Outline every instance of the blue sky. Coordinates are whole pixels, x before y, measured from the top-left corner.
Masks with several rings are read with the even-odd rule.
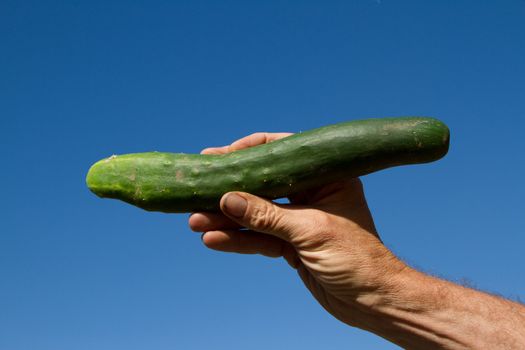
[[[266,349],[270,348],[335,349],[351,346],[360,349],[397,349],[379,337],[342,325],[315,303],[296,275],[283,261],[213,252],[202,247],[198,234],[189,231],[185,214],[170,215],[145,212],[121,202],[97,199],[85,186],[85,175],[92,162],[109,155],[153,150],[195,153],[208,146],[223,145],[255,131],[300,131],[352,119],[408,115],[434,116],[446,122],[452,131],[449,156],[436,163],[392,169],[363,177],[368,199],[383,241],[401,258],[421,270],[455,281],[466,281],[481,289],[525,301],[524,253],[525,239],[525,158],[525,1],[188,1],[4,1],[0,3],[0,134],[3,150],[0,238],[0,349]]]

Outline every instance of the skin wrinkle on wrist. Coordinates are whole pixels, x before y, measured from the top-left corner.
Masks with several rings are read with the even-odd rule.
[[[272,209],[288,213],[289,222],[279,220],[279,231],[274,224],[271,232],[290,244],[286,259],[295,261],[298,274],[312,294],[324,308],[339,320],[351,326],[367,330],[392,342],[409,349],[523,349],[525,345],[525,306],[421,272],[405,263],[386,247],[378,234],[359,179],[351,179],[299,193],[290,198],[291,206],[279,205]],[[242,227],[236,232],[229,230],[227,218],[210,216],[208,223],[199,222],[199,217],[195,217],[193,223],[195,227],[219,231],[212,233],[207,242],[213,249],[275,256],[273,248],[284,255],[283,246],[275,247],[259,233],[254,233],[253,240],[235,243],[235,239],[247,223],[243,220],[233,220]],[[276,134],[254,134],[234,143],[230,148],[210,149],[210,153],[222,154],[232,150],[250,147],[285,136]],[[256,197],[246,194],[253,204],[269,205]],[[268,226],[250,222],[267,233]],[[301,224],[301,220],[310,220],[308,225]],[[274,218],[264,216],[272,223]],[[297,212],[302,216],[297,221]]]
[[[467,348],[465,342],[455,337],[454,328],[450,324],[447,319],[441,320],[436,319],[435,311],[440,308],[428,307],[436,305],[435,299],[442,299],[435,294],[435,287],[419,280],[421,276],[419,272],[405,265],[403,272],[396,275],[389,283],[390,287],[374,298],[371,304],[369,299],[359,308],[370,313],[375,320],[368,325],[369,330],[399,345],[417,349],[416,343],[423,344],[421,339],[425,339],[424,344],[420,348],[433,344],[433,346],[446,345],[451,348]],[[432,303],[427,303],[427,298],[434,300]],[[420,340],[416,340],[419,336]]]
[[[525,316],[520,305],[492,295],[467,288],[420,272],[409,267],[394,284],[393,288],[372,304],[366,303],[375,320],[363,327],[397,344],[411,349],[424,348],[433,343],[433,347],[451,349],[483,349],[487,348],[510,349],[520,349],[520,339],[525,340],[523,334],[519,331],[525,324]],[[366,311],[367,307],[362,304],[359,308]],[[513,323],[515,327],[508,326]]]
[[[363,307],[373,309],[380,306],[383,303],[388,303],[390,298],[395,298],[400,288],[401,281],[405,279],[405,275],[410,268],[403,262],[397,258],[394,254],[381,244],[374,254],[376,256],[370,260],[380,261],[374,269],[373,273],[367,273],[367,278],[370,282],[370,288],[359,293],[356,298],[356,303]]]

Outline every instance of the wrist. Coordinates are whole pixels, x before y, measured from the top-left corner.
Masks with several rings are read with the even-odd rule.
[[[384,307],[388,307],[397,302],[403,295],[406,291],[407,285],[411,284],[416,277],[417,272],[411,268],[405,263],[399,259],[383,246],[385,250],[378,262],[372,270],[367,271],[366,281],[361,289],[356,293],[355,302],[357,307],[365,310],[370,313],[380,313]]]
[[[440,280],[435,279],[420,272],[399,261],[395,268],[392,272],[383,274],[380,285],[371,292],[360,295],[356,300],[358,308],[367,316],[362,318],[367,322],[357,326],[374,333],[405,348],[415,349],[438,348],[445,348],[456,349],[467,348],[461,339],[456,336],[453,320],[443,317],[443,313],[447,310],[450,297],[447,286],[443,285]]]
[[[389,255],[384,259],[382,265],[371,278],[371,285],[356,296],[354,307],[358,312],[359,316],[352,325],[367,330],[403,347],[413,349],[441,348],[458,349],[465,348],[462,336],[457,334],[454,319],[450,319],[448,312],[452,307],[454,297],[450,287],[455,285],[420,272],[412,268],[399,259],[388,250]]]
[[[357,301],[365,322],[357,326],[368,330],[405,348],[416,349],[477,349],[492,348],[519,349],[525,345],[525,308],[519,304],[427,275],[405,265],[398,273],[390,275],[390,279],[384,281],[384,285],[368,295],[364,295]]]

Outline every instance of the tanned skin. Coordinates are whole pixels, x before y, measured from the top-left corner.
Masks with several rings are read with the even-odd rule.
[[[280,204],[242,192],[229,192],[221,198],[221,213],[193,213],[188,222],[193,231],[204,232],[202,239],[207,247],[220,251],[247,254],[260,254],[270,257],[283,257],[298,274],[317,301],[331,314],[348,325],[372,332],[406,349],[525,349],[525,307],[520,304],[427,275],[412,268],[396,257],[382,242],[377,232],[364,195],[362,183],[359,179],[350,179],[302,193],[290,198],[290,204]],[[203,154],[221,154],[266,143],[290,135],[289,133],[256,133],[223,147],[204,149]]]

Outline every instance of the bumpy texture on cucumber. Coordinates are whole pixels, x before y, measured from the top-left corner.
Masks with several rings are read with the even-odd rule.
[[[287,196],[307,189],[347,178],[362,176],[379,170],[395,166],[435,161],[447,154],[449,143],[449,131],[446,125],[436,119],[419,117],[403,117],[360,120],[331,125],[300,133],[269,143],[223,155],[209,155],[153,152],[112,156],[95,163],[89,171],[86,179],[88,187],[98,196],[119,199],[150,211],[175,212],[218,211],[221,196],[226,192],[238,190],[273,199]]]

